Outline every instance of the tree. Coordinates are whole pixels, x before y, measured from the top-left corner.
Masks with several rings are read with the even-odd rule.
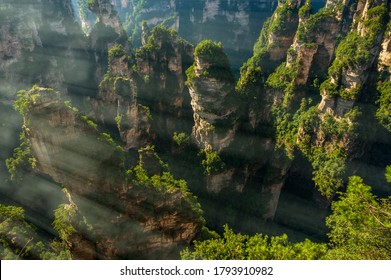
[[[319,259],[326,253],[327,249],[326,244],[317,244],[307,239],[303,242],[295,243],[290,242],[287,235],[269,237],[260,233],[253,236],[244,235],[240,233],[236,234],[226,225],[224,229],[223,237],[219,236],[202,242],[198,241],[194,241],[194,252],[187,249],[181,252],[181,259],[188,259],[221,260],[240,260],[261,259],[265,260],[270,259],[280,260],[293,259]]]
[[[0,204],[0,259],[70,259],[70,254],[63,242],[55,240],[49,243],[44,240],[38,235],[35,227],[25,220],[24,210],[20,207],[10,206]]]
[[[331,249],[326,256],[326,258],[333,259],[391,259],[391,201],[390,197],[381,200],[371,193],[371,187],[365,185],[360,177],[354,176],[350,178],[346,193],[341,194],[340,199],[332,204],[333,214],[327,218],[326,223],[331,229],[329,236],[331,245]]]

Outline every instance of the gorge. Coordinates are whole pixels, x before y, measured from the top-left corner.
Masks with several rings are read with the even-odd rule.
[[[391,167],[390,87],[391,47],[390,2],[386,0],[331,0],[313,3],[309,0],[251,1],[151,1],[70,0],[64,1],[32,0],[28,1],[0,1],[0,112],[1,116],[0,187],[1,258],[52,259],[221,259],[225,258],[288,259],[389,259],[391,255],[390,198]],[[233,252],[227,250],[231,242],[244,250]]]

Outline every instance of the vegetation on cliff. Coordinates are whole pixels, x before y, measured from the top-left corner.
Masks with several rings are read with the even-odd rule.
[[[221,42],[214,42],[210,40],[204,40],[197,45],[194,51],[194,56],[196,60],[192,66],[186,70],[187,80],[187,84],[190,85],[194,82],[195,79],[201,77],[204,79],[213,78],[225,82],[233,82],[234,78],[228,59],[223,49]],[[196,75],[196,70],[197,64],[202,71],[201,75]]]
[[[225,226],[223,235],[206,241],[195,241],[193,250],[185,249],[181,254],[182,259],[227,260],[227,259],[240,260],[271,259],[276,260],[299,259],[309,260],[314,259],[349,260],[356,259],[364,260],[373,259],[390,259],[391,225],[390,221],[391,209],[391,198],[380,199],[372,194],[370,187],[364,184],[360,177],[355,176],[350,178],[346,192],[336,201],[332,203],[332,214],[327,218],[326,223],[330,230],[328,234],[329,243],[320,243],[312,242],[308,239],[302,242],[289,242],[287,235],[269,237],[266,235],[258,234],[251,236],[239,233],[234,233],[229,227]]]
[[[64,101],[73,86],[84,92],[84,87],[68,83],[63,95],[56,91],[65,84],[61,72],[23,70],[20,80],[36,81],[40,86],[18,92],[13,105],[23,118],[20,146],[4,153],[11,180],[7,181],[7,195],[17,200],[25,193],[26,216],[21,207],[0,205],[0,258],[7,259],[179,258],[179,250],[191,245],[180,254],[185,259],[391,259],[391,204],[390,195],[391,169],[390,161],[391,93],[389,70],[375,65],[389,56],[386,26],[389,20],[390,4],[380,1],[329,2],[323,9],[313,13],[311,1],[284,0],[279,2],[274,14],[264,25],[251,58],[244,64],[237,85],[222,43],[211,40],[203,40],[195,47],[179,37],[177,32],[160,25],[149,31],[147,24],[143,23],[142,47],[132,50],[119,24],[106,25],[102,13],[89,38],[92,48],[80,51],[95,58],[95,79],[101,79],[98,93],[78,102]],[[30,216],[36,210],[47,213],[43,227],[48,237],[30,222]],[[43,180],[56,195],[42,194],[40,184],[30,181],[34,176]],[[153,7],[153,1],[130,1],[136,11]],[[102,4],[110,6],[109,1],[83,1],[93,10]],[[19,76],[0,70],[0,78]],[[3,56],[4,65],[18,58]],[[49,48],[45,43],[38,47],[43,52]],[[54,67],[59,61],[47,59]],[[33,40],[39,42],[39,31]],[[56,90],[43,87],[52,84]],[[36,58],[31,55],[26,65]],[[220,233],[210,232],[205,225]],[[118,17],[114,11],[108,18]]]
[[[71,259],[70,252],[67,247],[63,242],[56,240],[49,242],[40,237],[35,226],[26,221],[24,211],[21,207],[11,206],[0,204],[0,242],[1,246],[0,253],[0,258],[3,260],[32,259],[46,259],[50,260],[59,259]]]
[[[387,23],[388,15],[387,8],[384,4],[373,7],[367,11],[367,17],[361,22],[363,31],[361,33],[357,30],[351,31],[342,41],[338,46],[336,53],[336,57],[333,63],[328,70],[329,78],[322,84],[321,88],[324,93],[331,96],[337,95],[345,99],[356,100],[361,92],[364,81],[359,81],[356,85],[352,86],[343,81],[343,76],[355,71],[362,75],[363,70],[370,68],[374,58],[373,50],[379,45],[379,41],[384,31]]]
[[[378,88],[379,94],[380,96],[378,100],[379,107],[376,113],[376,116],[379,121],[387,130],[391,131],[391,82],[389,81],[385,81],[387,82],[383,82],[379,83]]]

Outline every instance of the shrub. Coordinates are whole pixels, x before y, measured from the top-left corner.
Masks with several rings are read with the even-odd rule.
[[[379,107],[376,113],[376,117],[381,124],[388,130],[391,131],[391,82],[386,81],[388,82],[379,83],[378,87],[377,88],[380,95],[378,100],[377,101],[377,105],[378,103]]]
[[[202,160],[201,164],[204,169],[204,173],[208,175],[211,175],[217,173],[221,171],[225,168],[225,164],[217,152],[211,151],[202,150],[199,154],[204,155],[205,158]]]
[[[174,132],[173,139],[173,141],[178,145],[176,146],[180,146],[187,145],[190,141],[190,136],[188,135],[184,132]]]

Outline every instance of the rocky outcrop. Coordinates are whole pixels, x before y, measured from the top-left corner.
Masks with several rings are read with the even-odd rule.
[[[138,149],[152,144],[155,137],[152,126],[150,109],[142,104],[138,98],[139,90],[133,77],[134,74],[131,68],[131,60],[125,48],[120,45],[116,45],[109,51],[109,69],[99,87],[99,92],[96,99],[89,99],[91,106],[89,116],[96,120],[107,127],[118,131],[126,150],[131,149]]]
[[[342,22],[337,11],[339,9],[342,11],[350,9],[344,6],[337,8],[334,3],[327,3],[323,9],[314,14],[310,14],[312,9],[311,3],[308,0],[302,7],[299,12],[300,16],[300,20],[297,32],[294,41],[287,54],[287,65],[296,64],[298,74],[295,83],[298,85],[304,85],[310,80],[316,79],[324,74],[332,61],[337,43],[336,37],[341,31],[346,21]]]
[[[384,35],[383,41],[381,45],[381,50],[379,54],[378,62],[378,66],[377,68],[379,72],[386,71],[390,73],[391,69],[391,37],[390,24],[388,24],[388,27]]]
[[[94,50],[97,66],[95,74],[95,78],[97,82],[101,81],[107,70],[108,58],[108,50],[117,44],[121,44],[126,48],[128,48],[128,42],[126,33],[122,25],[119,17],[109,0],[96,0],[93,4],[88,6],[89,9],[96,14],[97,20],[91,31],[89,37],[90,37],[92,49]]]
[[[190,95],[192,99],[191,103],[194,114],[194,119],[193,136],[198,146],[205,150],[221,152],[225,149],[227,149],[234,139],[237,128],[236,122],[239,116],[238,113],[239,104],[235,104],[235,96],[233,78],[227,57],[223,51],[222,46],[210,41],[203,41],[197,47],[195,51],[195,61],[193,65],[187,72]]]
[[[59,94],[49,89],[35,87],[19,96],[24,105],[20,108],[25,120],[23,129],[26,141],[31,145],[31,151],[35,164],[35,171],[51,177],[54,181],[67,187],[74,201],[67,208],[77,209],[72,225],[76,231],[68,241],[72,243],[74,256],[79,258],[88,256],[92,258],[107,259],[130,258],[166,258],[177,252],[179,244],[188,244],[202,228],[201,213],[196,201],[181,182],[176,180],[167,172],[147,175],[147,161],[140,158],[139,166],[126,175],[123,168],[122,149],[116,146],[110,136],[98,132],[96,126],[91,120],[79,115],[76,109],[64,104]],[[84,232],[77,220],[89,224],[90,229]],[[152,181],[149,176],[154,176]]]
[[[2,2],[0,53],[0,75],[4,80],[4,87],[9,87],[3,91],[14,94],[17,90],[28,87],[35,83],[38,83],[72,94],[78,86],[94,88],[89,81],[91,69],[91,59],[87,41],[73,17],[73,12],[68,1],[31,1],[27,4],[23,1],[16,1],[12,4]],[[72,74],[76,69],[85,73],[77,78]]]
[[[132,43],[136,46],[140,46],[141,28],[142,22],[146,22],[151,28],[158,25],[162,24],[177,31],[184,38],[195,44],[205,39],[212,39],[217,41],[221,41],[229,52],[228,55],[233,66],[238,69],[244,61],[251,55],[252,47],[258,35],[264,19],[271,15],[274,7],[274,1],[269,0],[249,1],[240,1],[236,0],[232,1],[225,1],[217,0],[211,1],[185,2],[177,0],[166,0],[162,1],[150,0],[135,3],[128,1],[111,1],[111,3],[123,22],[127,32],[132,37]],[[85,25],[94,25],[94,19],[87,17],[86,22],[80,21]],[[211,28],[211,26],[219,27],[219,29]]]
[[[148,37],[143,46],[136,53],[136,60],[134,76],[137,81],[138,95],[143,104],[150,108],[155,130],[159,138],[159,144],[165,145],[172,141],[173,133],[184,131],[188,133],[188,122],[191,117],[191,112],[189,106],[190,100],[187,87],[185,87],[185,70],[190,66],[193,61],[193,47],[187,42],[178,36],[175,31],[162,27],[156,27],[152,31],[148,31],[148,27],[144,25],[144,38]]]
[[[282,138],[277,138],[278,145],[284,146],[288,153],[296,146],[311,163],[313,170],[313,180],[322,194],[330,199],[338,188],[342,187],[347,164],[354,158],[360,157],[359,146],[363,145],[357,137],[360,115],[357,105],[361,102],[367,102],[375,97],[366,96],[363,89],[369,86],[371,69],[374,69],[387,21],[388,4],[380,1],[376,2],[359,1],[358,3],[347,1],[342,5],[329,1],[325,8],[311,15],[308,1],[299,11],[300,21],[294,42],[287,54],[287,62],[268,78],[267,84],[272,87],[274,91],[283,89],[284,96],[276,107],[276,119],[277,135],[282,134]],[[318,105],[312,108],[308,105],[310,94],[302,92],[299,88],[310,82],[314,85],[328,71],[328,78],[320,87],[320,92],[322,99]],[[296,134],[293,141],[287,141],[289,133]],[[337,47],[337,34],[344,37]],[[287,118],[290,125],[286,125],[284,118]]]
[[[281,61],[285,58],[287,50],[291,46],[296,29],[299,21],[298,12],[299,9],[303,3],[299,0],[300,1],[293,1],[279,2],[276,10],[271,18],[268,33],[269,33],[267,43],[270,59],[272,61]]]
[[[379,55],[383,35],[386,25],[387,10],[386,3],[381,1],[373,2],[363,1],[359,1],[354,16],[352,28],[346,38],[340,44],[337,50],[335,59],[329,71],[329,78],[324,84],[322,95],[327,99],[334,98],[340,98],[352,100],[357,100],[361,98],[362,90],[368,79],[370,70],[373,69],[375,61]],[[354,53],[349,54],[350,58],[346,58],[348,50],[354,50]],[[337,111],[344,112],[342,108],[336,108]],[[320,109],[327,110],[328,108],[321,106]],[[321,103],[326,105],[326,102]]]

